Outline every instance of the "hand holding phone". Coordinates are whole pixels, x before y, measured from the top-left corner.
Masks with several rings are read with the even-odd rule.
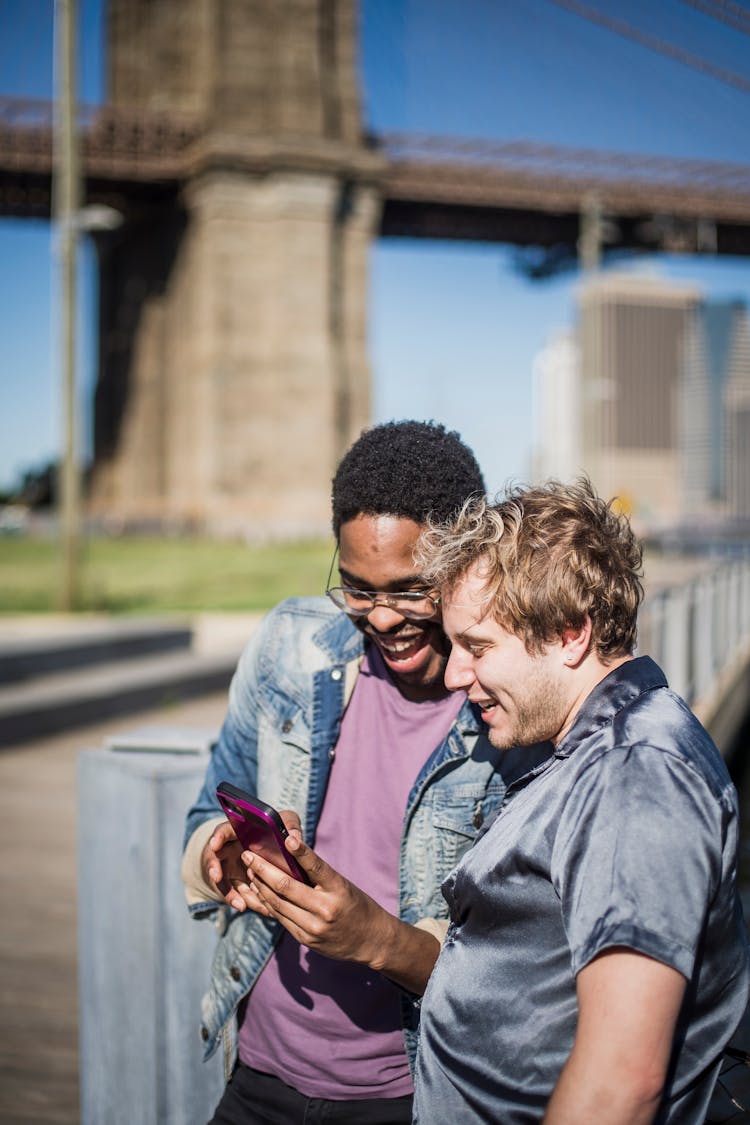
[[[287,851],[284,843],[288,832],[278,812],[271,806],[226,781],[222,781],[216,789],[217,797],[243,848],[256,853],[300,882],[310,885],[310,880],[291,854]]]

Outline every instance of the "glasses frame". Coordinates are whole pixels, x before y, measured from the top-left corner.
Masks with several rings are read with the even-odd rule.
[[[340,611],[345,612],[348,616],[357,618],[367,616],[380,604],[409,620],[420,621],[431,620],[439,611],[441,599],[439,595],[418,591],[404,591],[396,593],[366,590],[345,586],[331,586],[330,583],[339,549],[337,544],[332,559],[326,584],[325,594]],[[348,593],[368,598],[371,604],[367,608],[359,609],[339,605],[334,596],[334,591],[341,591],[344,596]],[[433,607],[432,614],[415,614],[403,608],[403,604],[399,604],[404,598],[408,599],[415,595],[431,603]]]

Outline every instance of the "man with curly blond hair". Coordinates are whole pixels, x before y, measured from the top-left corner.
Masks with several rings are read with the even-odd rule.
[[[440,592],[446,633],[452,645],[444,679],[480,709],[492,744],[501,751],[550,739],[555,753],[508,786],[501,807],[443,885],[452,923],[424,996],[415,1089],[415,1120],[422,1125],[471,1125],[476,1122],[633,1125],[654,1122],[703,1123],[722,1054],[746,1007],[748,979],[747,941],[736,886],[738,822],[737,796],[722,759],[708,735],[650,658],[634,655],[642,553],[629,525],[582,480],[571,486],[554,483],[512,491],[501,504],[468,503],[457,518],[424,534],[416,560],[421,574]]]

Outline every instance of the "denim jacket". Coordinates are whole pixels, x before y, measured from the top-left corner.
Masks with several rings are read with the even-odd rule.
[[[186,841],[204,821],[222,814],[214,793],[219,781],[227,780],[278,808],[294,808],[302,819],[304,840],[313,845],[346,702],[345,685],[358,669],[363,650],[364,636],[324,598],[296,598],[285,601],[266,617],[244,651],[231,684],[228,712],[199,796],[188,814]],[[466,700],[448,734],[421,769],[408,798],[400,849],[399,899],[401,919],[412,924],[423,918],[445,918],[448,912],[439,887],[472,842],[479,828],[501,801],[506,787],[498,770],[499,755],[481,731],[482,725],[475,709]],[[214,915],[221,936],[213,960],[211,988],[203,999],[201,1032],[207,1058],[216,1050],[223,1032],[226,1068],[231,1070],[236,1052],[236,1015],[239,1004],[252,988],[282,933],[278,923],[250,912],[240,914],[215,901],[191,905],[193,916]],[[413,1063],[420,1000],[403,993],[402,1016],[407,1054]]]

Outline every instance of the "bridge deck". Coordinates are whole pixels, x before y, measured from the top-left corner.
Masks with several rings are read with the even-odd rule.
[[[167,198],[206,161],[220,160],[251,175],[263,175],[277,168],[324,169],[351,179],[377,183],[383,202],[383,235],[500,241],[524,245],[575,245],[581,212],[595,199],[608,221],[603,230],[605,248],[635,247],[728,254],[750,254],[750,165],[576,149],[526,142],[499,142],[393,134],[370,137],[357,149],[332,141],[290,145],[270,138],[214,138],[206,145],[207,130],[197,118],[103,106],[80,106],[81,160],[88,202],[113,202],[113,194],[126,211],[129,200],[143,200],[146,188]],[[54,151],[53,104],[43,101],[2,97],[0,101],[0,214],[26,216],[50,214]]]

